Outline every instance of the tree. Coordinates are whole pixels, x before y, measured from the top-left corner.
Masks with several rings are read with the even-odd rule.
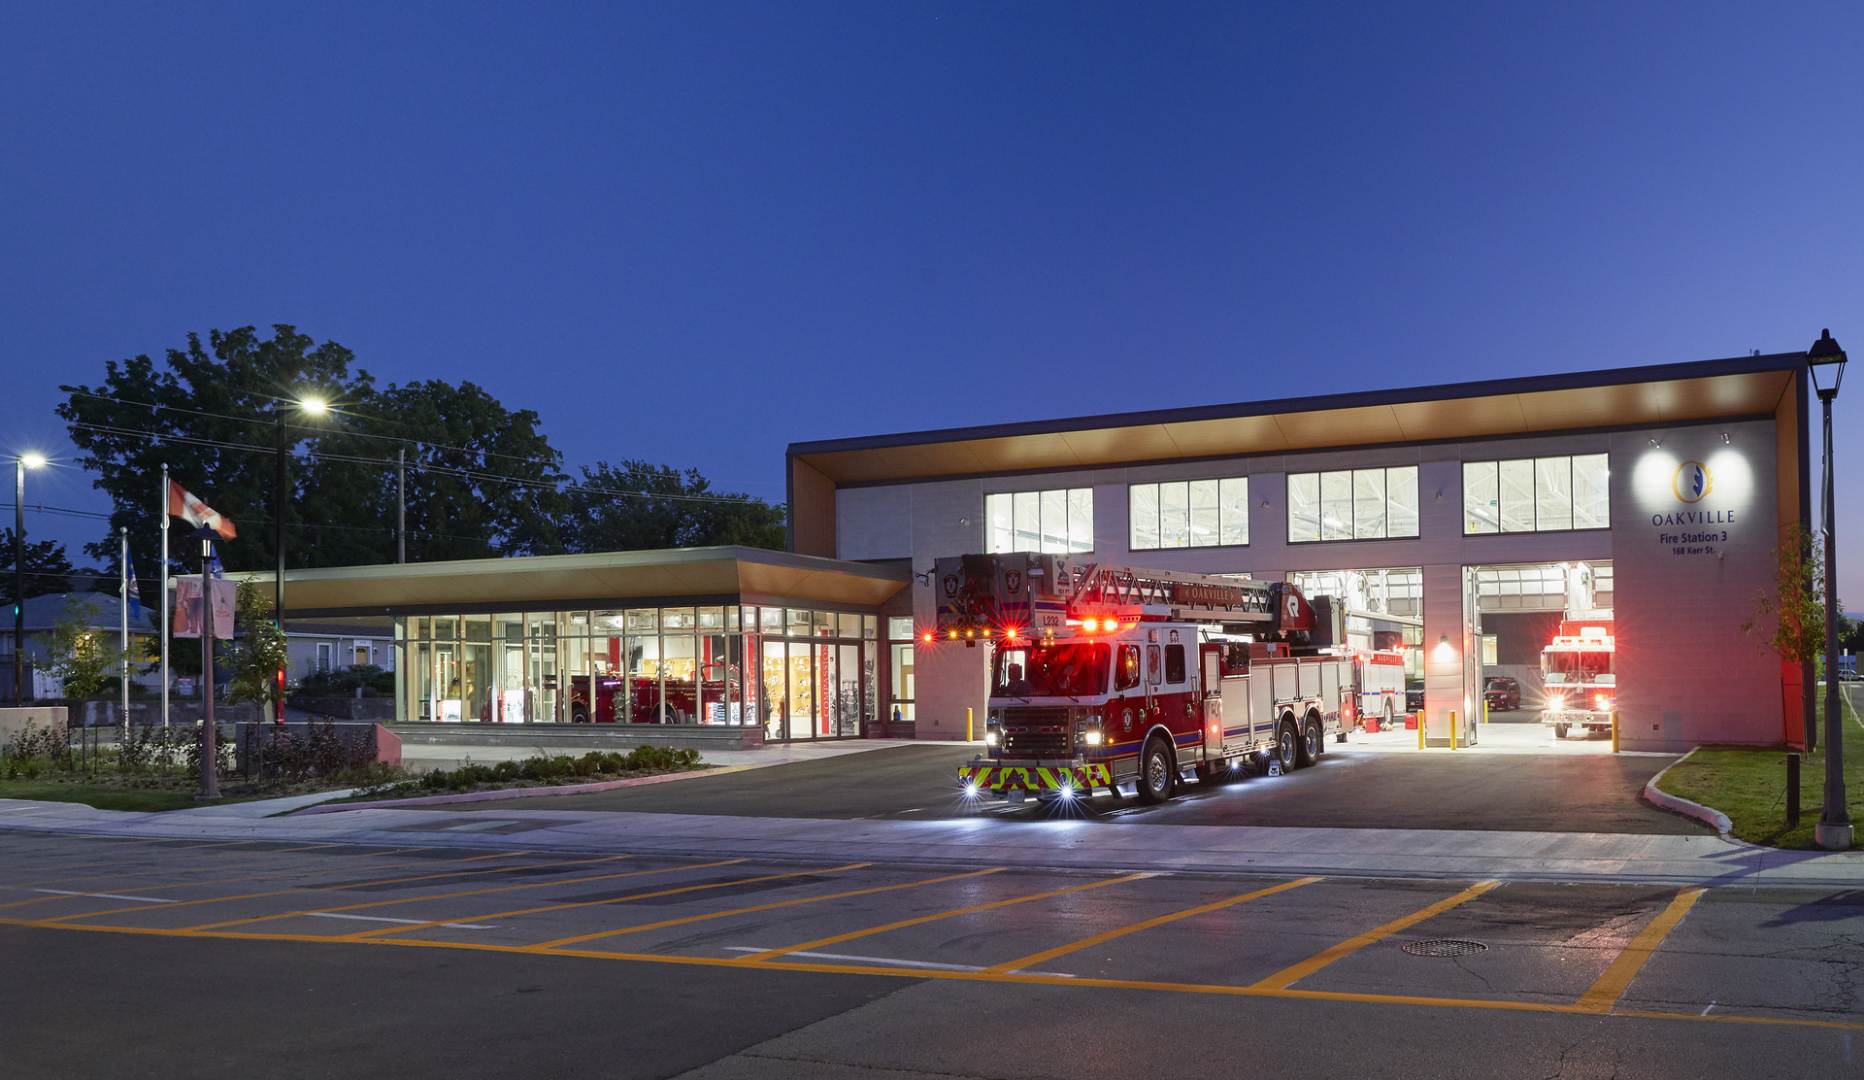
[[[746,494],[713,492],[707,480],[695,469],[680,470],[636,460],[625,460],[618,466],[603,462],[582,469],[582,482],[567,489],[568,514],[563,527],[568,549],[581,552],[639,550],[733,544],[782,550],[785,544],[783,509]]]
[[[72,577],[79,575],[68,559],[63,544],[53,540],[28,541],[24,546],[24,591],[27,598],[70,591]],[[0,529],[0,555],[10,564],[13,557],[15,534],[11,528]],[[14,593],[15,576],[7,572],[0,580],[0,599],[9,604],[15,600]]]
[[[82,595],[75,594],[68,598],[62,615],[53,627],[48,668],[50,673],[62,680],[64,697],[71,700],[88,700],[96,696],[109,681],[116,665],[115,658],[100,634],[94,631],[95,612],[90,602]]]
[[[114,558],[117,528],[127,528],[133,551],[159,550],[159,477],[164,461],[177,481],[240,526],[238,538],[224,546],[228,566],[254,568],[272,565],[274,410],[284,398],[312,389],[338,403],[369,396],[373,381],[364,371],[351,372],[352,353],[334,342],[319,343],[281,323],[266,340],[252,327],[210,332],[206,342],[190,333],[185,348],[168,350],[161,365],[146,355],[107,363],[101,384],[61,386],[68,397],[57,407],[86,466],[115,503],[108,536],[86,548],[100,562]],[[288,449],[316,449],[318,430],[288,411]],[[324,565],[348,555],[341,545],[333,550],[298,550],[298,565]],[[287,525],[301,525],[302,499],[287,497]]]
[[[318,460],[307,469],[305,498],[320,506],[320,520],[349,529],[362,522],[389,530],[371,541],[378,551],[365,561],[390,561],[394,558],[395,480],[392,464],[397,444],[407,451],[408,559],[412,561],[559,553],[564,550],[559,524],[563,514],[561,457],[540,431],[540,416],[530,409],[510,410],[477,384],[429,380],[388,387],[346,411],[345,423],[326,438],[330,452],[371,456],[392,463],[381,470],[381,484],[372,486],[355,481],[335,458]],[[314,523],[307,530],[307,545],[324,543],[324,527]],[[384,441],[381,436],[419,440],[415,446]]]
[[[1771,591],[1763,591],[1758,598],[1756,612],[1741,624],[1745,633],[1764,637],[1767,646],[1789,664],[1813,663],[1816,671],[1822,667],[1825,653],[1822,541],[1818,535],[1794,524],[1776,554],[1775,582]],[[1809,716],[1805,728],[1808,749],[1817,744],[1817,726]]]
[[[291,567],[312,567],[385,562],[395,558],[396,449],[408,450],[409,558],[418,560],[561,552],[561,463],[531,410],[509,410],[479,386],[430,380],[379,389],[346,347],[318,342],[281,323],[267,340],[251,327],[188,337],[186,348],[168,350],[160,364],[146,355],[107,363],[101,384],[62,386],[67,396],[58,409],[89,468],[115,503],[108,537],[86,548],[101,560],[114,558],[117,527],[128,527],[132,551],[157,550],[159,475],[165,461],[174,479],[240,526],[238,538],[222,547],[226,566],[243,569],[268,568],[276,562],[272,528],[276,407],[284,407],[291,483],[284,502]],[[313,390],[337,407],[325,418],[301,417],[283,400]]]
[[[232,672],[225,698],[230,702],[254,701],[269,709],[276,704],[279,694],[276,674],[285,667],[287,655],[287,635],[273,623],[273,605],[269,592],[249,581],[239,584],[236,599],[235,625],[237,637],[232,645],[229,666]]]

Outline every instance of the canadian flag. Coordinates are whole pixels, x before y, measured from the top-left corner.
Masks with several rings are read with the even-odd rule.
[[[224,540],[233,540],[237,534],[235,523],[221,515],[178,484],[170,479],[167,492],[167,512],[172,516],[181,518],[194,526],[211,528]]]

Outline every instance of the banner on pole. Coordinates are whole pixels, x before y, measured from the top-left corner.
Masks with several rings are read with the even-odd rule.
[[[201,580],[197,575],[173,578],[175,595],[172,633],[173,637],[200,639],[202,625]],[[214,637],[220,640],[233,640],[237,583],[222,579],[212,581]]]

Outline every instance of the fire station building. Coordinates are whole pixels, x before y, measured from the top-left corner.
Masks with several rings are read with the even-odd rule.
[[[1298,581],[1309,595],[1335,593],[1401,627],[1432,742],[1447,742],[1452,711],[1463,743],[1476,742],[1486,679],[1515,678],[1524,708],[1539,708],[1538,655],[1570,600],[1576,568],[1586,568],[1589,606],[1612,610],[1618,712],[1625,748],[1680,751],[1700,743],[1800,743],[1810,681],[1743,624],[1758,620],[1784,541],[1809,523],[1806,355],[1791,353],[1592,372],[801,443],[788,450],[793,550],[837,560],[910,566],[913,582],[883,612],[924,628],[935,616],[933,560],[965,552],[1061,551],[1097,563]],[[888,692],[922,737],[962,738],[967,707],[983,715],[987,650],[941,639],[912,645],[910,686],[895,677]]]
[[[876,736],[963,739],[968,709],[982,725],[990,649],[922,635],[936,625],[934,560],[967,553],[1064,552],[1082,563],[1295,581],[1310,596],[1333,595],[1382,648],[1398,647],[1430,741],[1480,742],[1485,688],[1514,686],[1523,720],[1541,709],[1541,652],[1573,606],[1610,611],[1617,709],[1625,748],[1676,751],[1701,743],[1800,744],[1811,681],[1747,628],[1775,583],[1779,549],[1809,522],[1806,355],[1789,353],[1569,374],[798,443],[787,450],[790,551],[713,548],[290,571],[285,600],[290,618],[394,625],[397,690],[390,719],[410,736],[496,724],[558,724],[561,738],[625,729],[662,738],[747,742]]]

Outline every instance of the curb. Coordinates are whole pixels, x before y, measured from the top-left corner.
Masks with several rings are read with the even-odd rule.
[[[317,804],[284,816],[299,817],[363,810],[437,806],[451,804],[591,793],[734,773],[758,767],[750,765],[737,765],[570,785],[549,785],[358,802]]]
[[[1700,821],[1716,829],[1722,839],[1731,841],[1732,822],[1724,813],[1711,807],[1659,790],[1658,783],[1673,767],[1686,761],[1702,747],[1698,746],[1650,778],[1643,787],[1640,797],[1658,808]]]

